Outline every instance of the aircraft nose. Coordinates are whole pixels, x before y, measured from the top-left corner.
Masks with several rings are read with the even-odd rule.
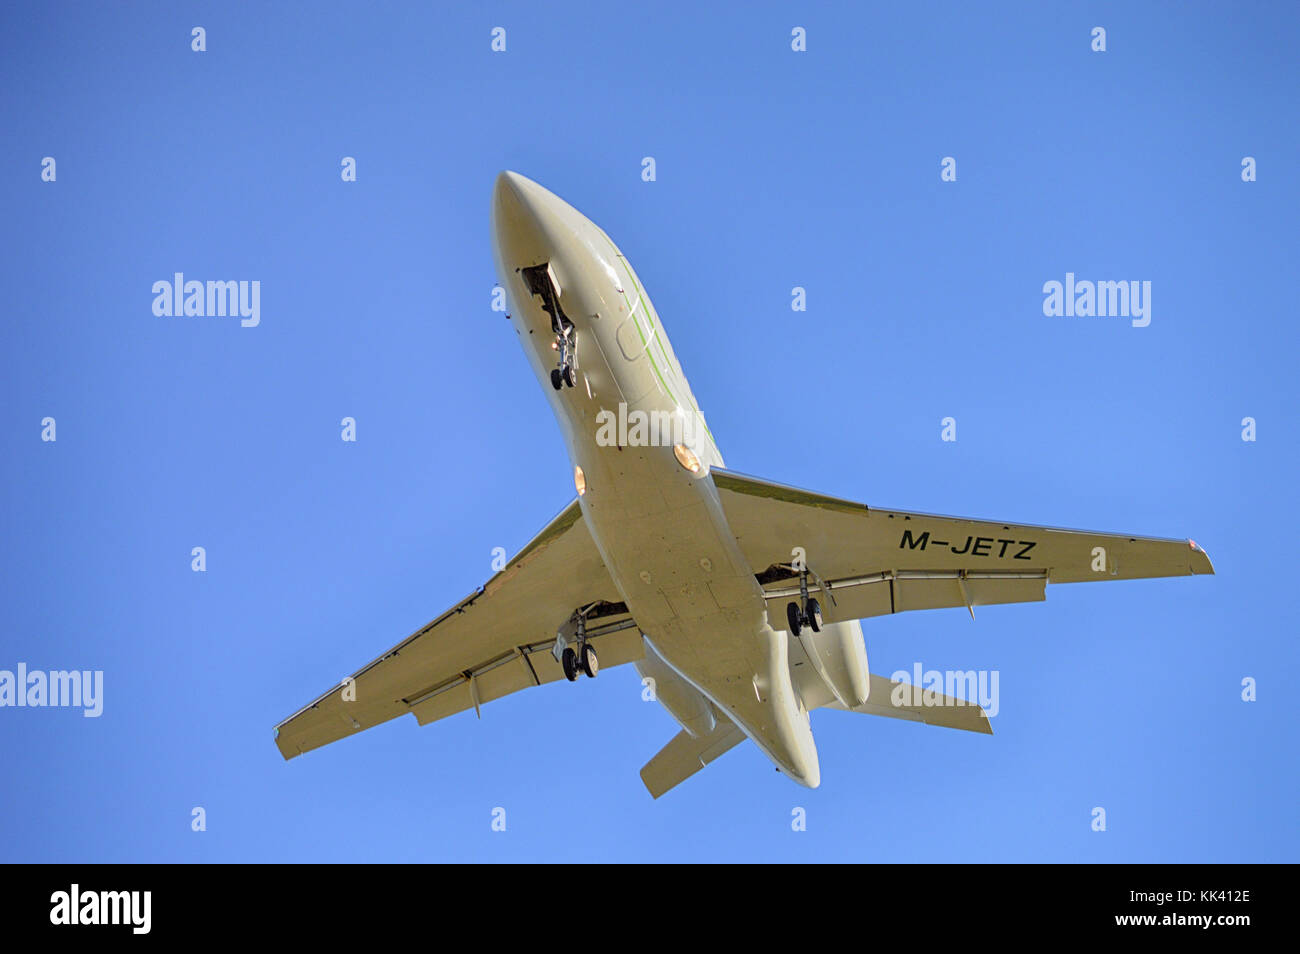
[[[537,183],[518,173],[507,170],[497,176],[493,190],[492,207],[492,220],[493,232],[499,250],[507,260],[522,262],[527,259],[535,259],[555,246],[565,230],[564,203]],[[524,264],[536,264],[530,260]]]
[[[494,209],[500,209],[506,206],[514,208],[522,206],[523,200],[522,184],[525,178],[514,171],[505,170],[498,175],[495,181],[493,192],[493,203]]]

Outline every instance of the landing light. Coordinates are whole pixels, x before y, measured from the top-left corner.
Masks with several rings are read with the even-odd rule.
[[[697,456],[687,447],[683,444],[674,444],[674,453],[678,462],[684,469],[697,474],[701,471],[701,465]]]
[[[574,473],[574,479],[576,490],[579,496],[584,495],[586,490],[586,484],[584,472],[580,466],[575,466]]]

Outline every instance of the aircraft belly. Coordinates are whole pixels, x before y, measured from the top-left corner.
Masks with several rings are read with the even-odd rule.
[[[727,520],[707,467],[723,465],[646,294],[619,250],[581,216],[561,209],[555,216],[523,225],[497,257],[519,267],[500,268],[515,310],[511,320],[561,426],[574,465],[585,522],[609,573],[636,622],[666,664],[729,716],[787,774],[806,785],[818,784],[816,753],[805,712],[791,683],[786,633],[769,626],[763,594]],[[701,429],[703,433],[644,441],[625,430],[613,441],[599,419],[618,414],[626,426],[633,411]],[[563,313],[574,329],[576,386],[551,387],[551,372],[559,363],[549,307]],[[697,455],[705,473],[690,473],[677,460],[673,444],[685,444]],[[551,295],[534,293],[536,273],[526,277],[522,270],[546,264]],[[500,211],[506,220],[516,212],[507,202]]]
[[[792,684],[788,658],[788,634],[764,622],[755,627],[748,626],[737,610],[724,610],[712,617],[692,619],[677,618],[645,634],[656,653],[730,718],[787,776],[811,788],[819,784],[819,763],[806,708]]]
[[[813,786],[819,782],[817,756],[805,710],[791,682],[786,633],[769,625],[763,595],[726,522],[710,480],[635,468],[624,472],[619,496],[647,484],[657,485],[652,512],[638,513],[636,503],[599,508],[593,498],[587,524],[635,620],[663,660],[732,719],[783,772],[803,784]]]

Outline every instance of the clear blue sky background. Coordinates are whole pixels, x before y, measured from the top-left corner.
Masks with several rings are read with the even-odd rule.
[[[484,860],[1297,861],[1295,303],[1300,141],[1296,119],[1298,9],[1293,4],[754,4],[677,16],[656,5],[518,3],[471,5],[26,4],[6,7],[0,38],[3,322],[0,379],[3,496],[0,667],[104,669],[106,712],[0,709],[0,860]],[[648,288],[731,468],[883,506],[1197,539],[1215,560],[1217,577],[1054,587],[1044,604],[910,614],[864,623],[872,669],[997,669],[1001,696],[992,738],[825,711],[813,716],[824,782],[815,792],[791,784],[747,744],[655,803],[637,770],[676,730],[626,667],[524,693],[422,729],[404,718],[286,764],[272,744],[272,725],[486,581],[493,547],[519,548],[573,495],[556,424],[505,320],[490,310],[489,190],[503,167],[532,176],[597,221],[627,253]],[[195,279],[260,279],[262,323],[154,317],[151,285],[178,270]],[[1065,275],[1153,282],[1153,322],[1043,317],[1041,286]],[[489,51],[491,27],[507,28],[508,53]],[[941,157],[957,158],[958,182],[939,182]],[[208,572],[190,572],[191,547],[207,547]],[[790,51],[791,27],[808,29],[808,53]],[[1258,159],[1259,182],[1241,182],[1241,157]],[[942,417],[958,419],[958,442],[940,442]],[[341,157],[357,158],[358,182],[340,181]],[[342,417],[357,418],[358,443],[340,441]],[[1259,702],[1240,701],[1242,678],[1258,679]],[[789,309],[794,285],[807,288],[807,314]],[[41,157],[57,158],[57,182],[40,181]],[[1108,29],[1108,52],[1089,50],[1095,25]],[[641,157],[656,157],[658,182],[641,181]],[[207,28],[207,53],[189,49],[194,25]],[[57,443],[39,440],[44,416],[57,418]],[[1093,806],[1107,809],[1108,832],[1090,830]],[[1241,441],[1244,416],[1258,419],[1258,442]],[[206,808],[208,831],[191,832],[192,807]],[[793,807],[807,809],[808,831],[791,832]],[[489,830],[496,806],[507,809],[507,832]]]

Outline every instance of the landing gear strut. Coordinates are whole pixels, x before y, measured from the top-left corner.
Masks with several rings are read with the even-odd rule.
[[[576,383],[576,328],[567,318],[561,315],[558,319],[553,319],[552,323],[556,336],[553,348],[558,354],[558,367],[551,371],[550,377],[553,388],[559,391],[563,386],[574,387]]]
[[[809,596],[808,579],[810,572],[807,568],[801,568],[799,572],[800,603],[790,602],[787,607],[787,617],[790,633],[797,638],[803,627],[807,626],[815,633],[820,632],[823,620],[820,604],[816,599]]]
[[[553,388],[558,391],[566,386],[571,388],[576,385],[576,371],[578,364],[576,350],[576,326],[565,314],[559,302],[560,294],[559,284],[549,262],[519,270],[531,294],[541,297],[543,310],[550,316],[555,339],[552,347],[558,354],[558,366],[551,371],[550,378]]]
[[[580,673],[584,673],[590,678],[594,678],[599,670],[599,662],[594,648],[587,640],[585,611],[579,609],[557,633],[556,643],[552,653],[561,665],[567,681],[575,681]]]

